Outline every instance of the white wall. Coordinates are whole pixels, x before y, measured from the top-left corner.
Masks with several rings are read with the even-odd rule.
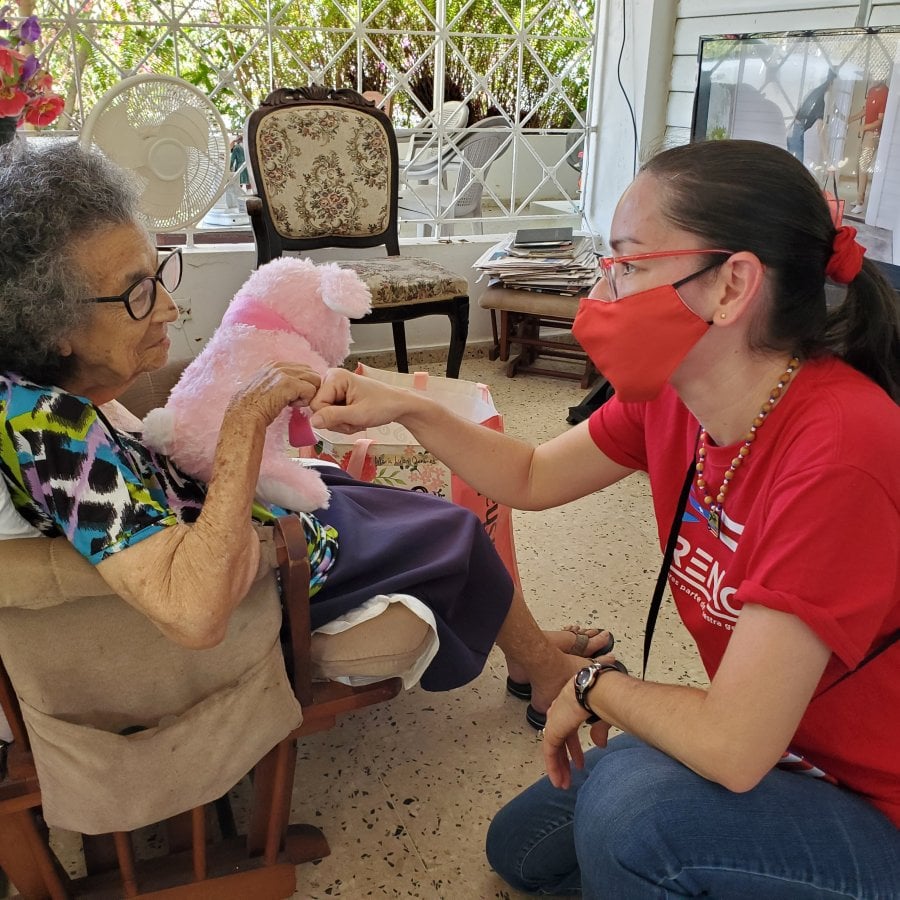
[[[618,198],[633,178],[636,158],[640,162],[640,147],[656,146],[663,138],[675,22],[675,4],[670,0],[613,0],[613,3],[600,3],[596,63],[591,93],[591,120],[598,125],[589,135],[584,186],[585,216],[592,231],[602,236],[606,234]],[[636,157],[633,128],[637,131],[638,152]],[[629,102],[633,108],[634,125],[629,110]],[[622,48],[623,16],[625,40]],[[618,68],[621,48],[621,74]]]
[[[254,244],[199,246],[184,249],[185,268],[182,283],[175,295],[176,302],[186,312],[183,319],[172,331],[172,358],[183,358],[195,355],[217,326],[230,299],[255,267],[256,253]],[[478,298],[486,287],[486,282],[475,283],[479,273],[471,268],[472,264],[496,238],[459,237],[450,243],[431,241],[420,243],[407,241],[401,249],[404,256],[423,257],[445,265],[469,280],[470,306],[469,340],[486,342],[491,336],[489,313],[478,306]],[[447,346],[449,339],[449,319],[445,316],[431,316],[406,323],[408,349]],[[353,352],[393,349],[391,329],[387,324],[353,327]],[[341,258],[338,250],[312,252],[309,256],[318,262]],[[385,255],[382,247],[354,253],[354,258]]]

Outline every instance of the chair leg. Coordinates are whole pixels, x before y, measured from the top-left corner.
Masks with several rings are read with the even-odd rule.
[[[409,372],[407,349],[405,330],[405,325],[403,321],[392,322],[392,327],[397,368],[398,372],[407,373]]]
[[[466,346],[469,323],[469,301],[468,297],[458,299],[449,318],[451,323],[451,332],[446,373],[447,377],[458,378]]]
[[[205,806],[195,807],[191,812],[192,836],[192,856],[194,880],[199,883],[206,879],[207,875],[206,831]]]
[[[279,851],[290,813],[292,775],[296,761],[296,741],[292,738],[287,738],[269,752],[255,767],[252,778],[253,782],[250,818],[247,836],[247,849],[250,856],[271,854]]]
[[[488,356],[489,360],[493,361],[498,358],[500,351],[498,329],[496,310],[491,307],[490,314],[492,335],[493,341],[493,345],[490,350]]]
[[[292,740],[284,740],[276,747],[276,763],[272,778],[271,795],[272,799],[269,820],[267,824],[264,853],[264,860],[267,865],[274,865],[281,849],[289,819],[291,794],[293,783],[293,776],[296,763],[296,742]]]
[[[501,310],[500,323],[499,350],[499,359],[504,362],[507,362],[509,358],[509,340],[511,323],[509,311],[505,310]]]
[[[123,896],[127,898],[138,896],[134,854],[130,832],[114,832],[113,837],[115,844],[122,884]]]
[[[23,898],[64,900],[69,894],[55,858],[50,851],[46,838],[41,835],[31,809],[25,809],[0,816],[0,864]]]

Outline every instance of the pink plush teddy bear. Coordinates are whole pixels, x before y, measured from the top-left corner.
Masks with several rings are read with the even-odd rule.
[[[151,447],[168,455],[184,472],[207,481],[211,478],[214,452],[227,403],[236,390],[269,361],[287,361],[306,364],[321,374],[344,361],[351,343],[349,318],[362,318],[371,308],[370,291],[354,272],[331,263],[320,265],[298,258],[278,258],[253,272],[232,300],[221,323],[199,355],[187,366],[164,407],[150,412],[144,420],[144,439]],[[310,511],[328,506],[329,493],[316,471],[287,456],[288,436],[295,447],[316,443],[307,419],[299,410],[287,409],[268,427],[256,495],[260,500],[296,511]]]

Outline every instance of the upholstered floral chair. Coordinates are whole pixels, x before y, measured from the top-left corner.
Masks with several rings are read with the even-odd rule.
[[[449,377],[458,377],[468,331],[469,300],[467,279],[427,259],[400,256],[397,225],[399,168],[396,137],[389,117],[355,91],[312,86],[275,91],[248,117],[246,144],[254,193],[246,202],[256,240],[259,266],[289,250],[304,252],[322,247],[361,248],[384,246],[388,255],[382,259],[342,259],[338,264],[355,270],[371,289],[373,310],[361,323],[392,323],[398,370],[408,372],[405,327],[406,320],[432,315],[446,315],[450,321],[450,339],[446,372]]]

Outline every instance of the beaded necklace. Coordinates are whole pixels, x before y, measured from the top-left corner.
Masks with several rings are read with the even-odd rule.
[[[696,483],[705,504],[709,508],[708,529],[718,539],[722,513],[726,496],[737,471],[748,456],[757,432],[783,393],[800,363],[797,356],[793,356],[790,361],[786,370],[770,393],[769,397],[755,418],[736,456],[732,460],[728,469],[724,474],[722,483],[714,498],[713,493],[707,493],[707,483],[704,477],[705,463],[707,452],[707,430],[701,426],[698,438],[696,473]]]

